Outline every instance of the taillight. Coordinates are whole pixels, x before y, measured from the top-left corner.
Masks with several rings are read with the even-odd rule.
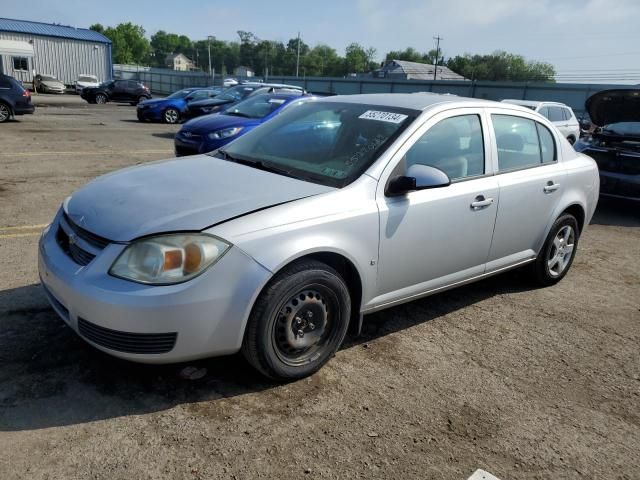
[[[22,94],[23,97],[30,97],[31,95],[29,91],[28,90],[24,90]]]

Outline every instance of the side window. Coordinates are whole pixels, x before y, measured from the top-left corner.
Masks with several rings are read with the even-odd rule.
[[[434,125],[410,148],[405,157],[406,168],[416,164],[421,164],[436,167],[447,173],[451,181],[485,174],[484,145],[482,127],[479,115],[463,115],[445,119]]]
[[[556,161],[556,147],[554,139],[552,134],[546,127],[541,124],[536,122],[536,126],[538,133],[540,144],[541,157],[542,163],[552,162]]]
[[[15,70],[28,71],[28,59],[25,57],[12,57],[13,63],[13,69]]]
[[[572,121],[573,117],[572,110],[566,108],[562,109],[564,110],[565,120],[570,121]]]
[[[0,88],[5,89],[11,89],[12,87],[12,85],[8,78],[1,75],[0,76]]]
[[[549,109],[548,107],[544,107],[540,109],[538,113],[539,113],[546,118],[549,119]]]
[[[549,107],[549,117],[548,117],[551,122],[560,122],[564,121],[563,113],[563,109],[560,107]]]
[[[536,126],[536,122],[525,118],[514,116],[493,114],[492,119],[496,137],[498,156],[498,167],[500,172],[536,166],[540,165],[541,161],[540,148]]]

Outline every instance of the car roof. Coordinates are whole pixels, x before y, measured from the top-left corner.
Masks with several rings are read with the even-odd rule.
[[[414,93],[392,93],[370,94],[342,95],[327,97],[320,97],[317,101],[326,102],[354,103],[403,108],[420,111],[428,109],[434,106],[447,103],[454,104],[461,104],[461,106],[481,106],[485,107],[490,106],[495,106],[497,102],[458,96],[449,94],[440,94],[428,92],[418,92]]]
[[[304,88],[300,86],[292,85],[288,84],[274,83],[251,82],[250,82],[243,82],[233,86],[249,86],[268,87],[289,88],[299,90],[303,90]]]

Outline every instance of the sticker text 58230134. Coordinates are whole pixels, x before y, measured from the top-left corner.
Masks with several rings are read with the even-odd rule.
[[[368,110],[358,117],[361,119],[364,119],[380,121],[398,124],[405,120],[407,117],[407,115],[391,112]]]

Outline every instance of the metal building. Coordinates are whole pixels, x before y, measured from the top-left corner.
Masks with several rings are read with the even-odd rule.
[[[0,18],[0,72],[10,75],[23,82],[31,84],[35,74],[51,74],[68,85],[72,85],[79,75],[85,74],[96,75],[101,82],[112,78],[112,49],[111,41],[100,33],[87,29],[28,21]]]

